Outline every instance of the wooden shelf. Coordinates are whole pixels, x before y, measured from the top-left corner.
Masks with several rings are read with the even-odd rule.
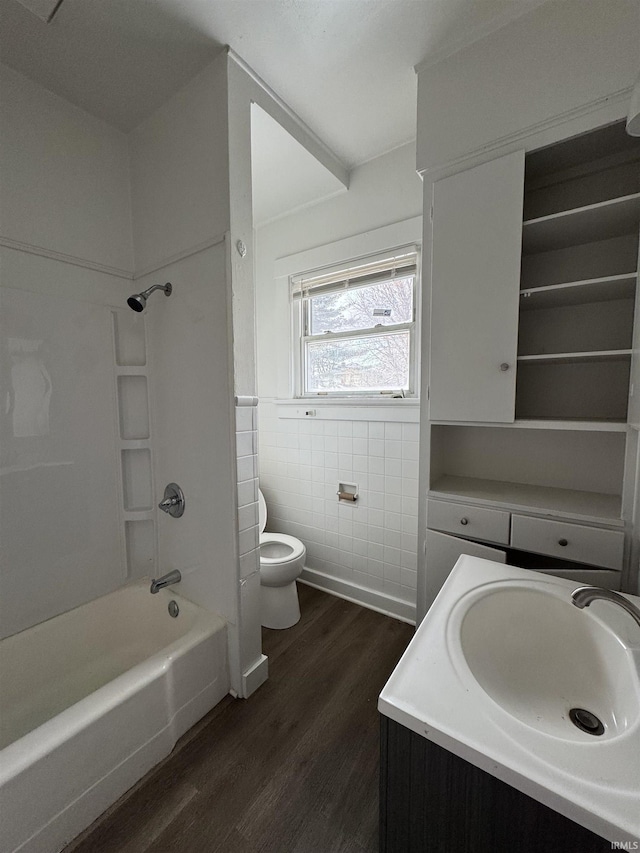
[[[456,499],[467,502],[472,501],[480,504],[576,520],[622,527],[620,495],[615,495],[531,485],[527,484],[447,475],[443,475],[434,482],[429,492],[429,496],[437,498]]]
[[[628,361],[632,354],[632,350],[628,349],[610,350],[590,352],[562,353],[529,355],[519,355],[516,359],[521,363],[554,364],[588,363],[592,362],[613,361]]]
[[[604,420],[566,419],[541,418],[535,418],[517,419],[512,422],[466,422],[462,425],[460,421],[432,421],[431,426],[459,426],[513,429],[529,429],[575,431],[608,432],[625,433],[628,425],[626,421],[617,419]]]
[[[556,420],[543,418],[535,419],[524,419],[516,420],[513,426],[528,429],[563,430],[610,432],[625,433],[627,429],[627,425],[626,421],[613,419],[609,420],[598,420],[570,419]]]
[[[520,310],[530,310],[568,306],[622,299],[633,299],[635,295],[637,272],[631,273],[524,289],[521,292]]]
[[[525,221],[523,225],[523,252],[526,254],[553,250],[595,241],[599,241],[633,232],[637,228],[640,221],[640,193],[635,193],[630,195],[578,208]]]

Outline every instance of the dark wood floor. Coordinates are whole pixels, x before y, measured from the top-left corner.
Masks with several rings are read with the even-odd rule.
[[[302,619],[294,628],[284,631],[263,630],[263,648],[269,659],[270,679],[248,701],[227,698],[180,740],[174,752],[67,848],[64,853],[292,853],[360,853],[377,851],[378,797],[378,737],[377,696],[412,635],[410,626],[299,584]]]

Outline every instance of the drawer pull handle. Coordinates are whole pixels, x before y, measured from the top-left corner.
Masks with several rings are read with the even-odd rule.
[[[558,544],[563,547],[567,546],[568,544],[568,540],[564,538],[562,538],[558,540]]]
[[[467,525],[468,523],[468,519],[465,517],[464,517],[460,519],[460,524],[463,525]]]
[[[504,372],[508,371],[510,367],[509,363],[504,362],[506,363],[501,363],[500,368],[501,371]]]

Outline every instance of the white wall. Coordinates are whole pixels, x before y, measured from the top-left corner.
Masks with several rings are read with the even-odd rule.
[[[129,272],[133,265],[127,139],[125,135],[5,66],[0,66],[0,93],[3,120],[0,126],[0,167],[2,175],[2,197],[0,203],[0,233],[4,239],[14,240]]]
[[[130,134],[134,240],[137,269],[153,270],[136,281],[137,288],[172,281],[172,297],[155,296],[147,308],[151,364],[152,423],[154,434],[154,474],[158,496],[168,482],[177,481],[186,495],[186,512],[177,520],[162,514],[158,519],[160,572],[178,568],[184,574],[180,589],[190,598],[223,616],[229,624],[232,686],[240,692],[235,439],[230,287],[228,272],[229,210],[227,56],[223,54]]]
[[[561,116],[569,118],[598,100],[608,98],[633,85],[639,70],[640,19],[637,0],[553,0],[434,66],[425,68],[418,76],[418,170],[427,170],[455,161],[533,126]]]
[[[0,634],[14,633],[116,588],[126,579],[115,407],[115,366],[111,308],[120,308],[131,291],[130,271],[132,266],[127,137],[9,69],[0,67],[2,106],[0,157],[1,208],[0,219],[0,310],[1,336],[0,365],[0,536],[3,546],[0,573]]]
[[[130,134],[133,226],[136,271],[139,273],[210,242],[212,238],[222,236],[229,227],[227,87],[226,58],[223,54],[204,70]]]
[[[186,494],[186,512],[179,520],[158,512],[159,573],[177,568],[184,574],[180,589],[188,597],[236,624],[237,620],[235,590],[236,553],[233,533],[235,518],[233,495],[235,462],[232,435],[232,398],[230,386],[228,338],[226,332],[226,304],[225,246],[224,242],[163,268],[160,277],[172,282],[174,288],[170,299],[158,294],[148,308],[152,416],[156,495],[159,501],[166,483],[177,482]],[[137,286],[146,287],[159,279],[157,272],[137,281]]]
[[[289,324],[288,297],[286,290],[276,290],[273,275],[276,259],[330,243],[422,214],[422,183],[415,170],[415,148],[411,143],[353,169],[350,178],[349,191],[291,216],[276,221],[256,231],[256,279],[258,368],[258,389],[260,398],[289,397]]]
[[[421,182],[414,169],[415,147],[409,144],[353,170],[348,192],[259,229],[256,233],[256,276],[260,465],[260,481],[269,509],[268,529],[298,536],[307,545],[305,580],[411,621],[415,611],[416,565],[418,424],[397,422],[392,414],[379,421],[362,420],[355,408],[342,409],[340,419],[299,420],[279,417],[275,399],[290,396],[290,314],[286,284],[274,279],[275,260],[421,215]],[[360,484],[360,497],[356,506],[337,504],[336,489],[338,479]]]

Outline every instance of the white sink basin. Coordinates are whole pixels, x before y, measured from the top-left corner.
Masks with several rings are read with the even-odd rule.
[[[628,614],[611,602],[598,600],[582,611],[571,603],[571,594],[577,585],[571,581],[463,555],[457,563],[379,697],[379,712],[611,841],[638,841],[640,832],[640,629]],[[601,734],[588,733],[572,723],[568,712],[578,707],[596,716],[604,726]],[[638,606],[640,598],[628,597]]]
[[[573,606],[562,588],[563,598],[557,596],[558,587],[551,583],[533,581],[525,586],[522,582],[492,584],[463,597],[452,613],[447,632],[453,658],[465,678],[465,668],[494,702],[521,722],[556,737],[584,742],[593,737],[613,738],[638,722],[640,706],[636,692],[633,661],[620,639],[589,613]],[[584,732],[570,718],[570,709],[583,709],[596,716],[603,723],[604,731],[599,734]]]

